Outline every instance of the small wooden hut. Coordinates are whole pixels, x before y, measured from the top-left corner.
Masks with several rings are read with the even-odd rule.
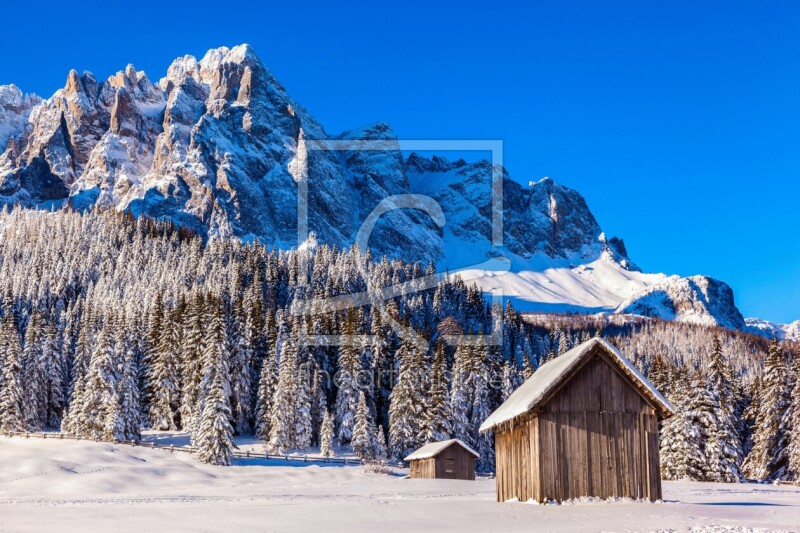
[[[543,365],[482,424],[480,431],[495,431],[497,500],[502,502],[517,497],[520,501],[553,499],[558,501],[584,496],[660,499],[662,495],[660,478],[658,421],[672,415],[673,407],[620,352],[605,340],[594,338]]]
[[[404,460],[409,463],[411,478],[430,478],[475,480],[475,464],[479,454],[459,439],[451,439],[445,441],[430,443],[423,446],[408,456]]]

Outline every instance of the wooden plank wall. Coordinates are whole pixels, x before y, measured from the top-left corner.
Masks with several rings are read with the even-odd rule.
[[[441,451],[435,457],[415,460],[411,461],[409,465],[410,477],[415,478],[435,478],[475,480],[475,468],[476,458],[458,444],[454,443]],[[455,470],[454,474],[446,474],[446,459],[453,459]]]
[[[470,453],[459,445],[455,443],[442,450],[435,458],[435,477],[440,478],[450,479],[475,480],[475,468],[476,458]],[[446,473],[446,460],[451,458],[454,462],[454,474],[450,474]]]
[[[409,466],[411,478],[436,478],[436,464],[434,458],[429,458],[410,461]]]
[[[562,500],[583,496],[647,498],[654,500],[661,498],[658,449],[658,420],[654,409],[608,360],[598,355],[585,364],[539,411],[500,429],[496,434],[497,494],[498,502],[517,497],[521,502],[533,498],[540,501],[544,498]]]
[[[511,498],[517,498],[521,501],[540,498],[534,478],[534,473],[538,471],[538,450],[536,446],[537,424],[536,417],[525,420],[520,420],[510,429],[506,431],[501,431],[496,434],[496,474],[497,496],[498,501],[505,501]]]

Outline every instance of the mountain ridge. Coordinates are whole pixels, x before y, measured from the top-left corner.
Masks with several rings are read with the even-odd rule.
[[[730,286],[707,276],[680,277],[642,273],[631,260],[621,239],[606,237],[582,195],[547,178],[523,185],[487,161],[469,162],[413,153],[405,157],[389,124],[378,123],[332,135],[287,93],[249,45],[209,50],[201,60],[188,55],[176,59],[157,83],[131,65],[100,82],[89,72],[69,71],[65,86],[48,99],[23,94],[15,85],[0,88],[0,203],[40,209],[109,207],[155,218],[166,218],[213,238],[258,239],[278,247],[297,247],[297,182],[308,182],[309,228],[320,241],[344,246],[352,242],[363,220],[387,197],[414,194],[429,196],[440,205],[447,222],[441,228],[425,213],[412,209],[392,210],[379,219],[368,243],[373,252],[413,260],[434,260],[440,268],[468,270],[492,257],[507,256],[512,271],[505,275],[489,271],[471,272],[484,289],[504,288],[522,309],[643,314],[744,330],[745,321],[736,307]],[[500,172],[503,178],[503,245],[493,246],[492,172]],[[326,141],[370,140],[386,147],[377,151],[309,149],[310,140],[324,148]]]

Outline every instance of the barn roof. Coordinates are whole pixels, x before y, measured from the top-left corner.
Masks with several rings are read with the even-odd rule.
[[[572,373],[598,349],[602,349],[639,390],[658,408],[665,417],[673,414],[674,408],[628,359],[623,356],[616,348],[604,339],[594,338],[577,346],[560,356],[543,365],[496,410],[484,421],[480,428],[481,432],[489,431],[498,425],[526,413],[547,399]]]
[[[425,459],[434,457],[443,451],[451,445],[456,443],[476,457],[480,457],[478,453],[462,441],[459,439],[450,439],[443,441],[430,443],[423,446],[405,458],[404,461],[408,461],[421,459]]]

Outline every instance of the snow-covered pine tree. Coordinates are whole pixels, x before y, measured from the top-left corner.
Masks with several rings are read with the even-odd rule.
[[[513,360],[508,360],[503,365],[503,375],[501,395],[501,400],[505,401],[524,381],[522,374],[516,364]]]
[[[294,370],[296,377],[295,381],[296,385],[294,400],[292,408],[294,412],[294,439],[293,446],[302,449],[308,448],[311,444],[313,431],[312,426],[312,385],[313,377],[309,351],[307,345],[299,345],[297,339],[297,330],[293,330],[292,341],[297,351],[297,363]]]
[[[669,374],[669,370],[666,362],[663,356],[659,352],[656,355],[652,357],[648,372],[648,379],[655,388],[664,395],[668,395],[670,391]]]
[[[234,429],[237,434],[249,434],[252,430],[253,415],[252,411],[253,397],[251,383],[251,369],[253,350],[243,322],[245,315],[243,298],[238,298],[235,307],[226,314],[226,323],[230,348],[232,400],[231,398]]]
[[[402,459],[416,449],[420,445],[421,426],[423,419],[422,412],[426,403],[421,387],[420,378],[422,356],[417,347],[407,341],[403,341],[397,355],[400,362],[400,368],[397,383],[390,396],[390,407],[389,411],[390,427],[390,439],[392,454],[397,458]]]
[[[326,411],[323,417],[322,425],[320,429],[320,452],[323,457],[332,457],[335,455],[334,448],[334,418],[329,411]]]
[[[740,468],[743,458],[741,439],[736,426],[736,419],[734,413],[734,395],[731,380],[731,371],[724,357],[719,337],[715,335],[712,351],[707,370],[707,377],[704,381],[713,405],[708,426],[705,430],[705,451],[707,468],[706,479],[710,481],[737,482],[744,479]]]
[[[142,401],[142,411],[147,414],[146,420],[148,425],[153,427],[150,417],[151,407],[156,393],[154,389],[154,371],[156,362],[159,358],[160,342],[166,326],[167,312],[164,305],[163,295],[160,291],[155,294],[155,300],[152,306],[148,309],[146,339],[142,361],[143,371],[141,377],[143,394]]]
[[[692,410],[692,403],[690,386],[686,381],[690,379],[683,370],[676,370],[671,376],[670,381],[674,384],[668,397],[676,411],[673,416],[664,421],[661,429],[660,442],[660,465],[662,478],[670,480],[685,479],[703,479],[705,458],[700,446],[701,435],[690,414]]]
[[[358,457],[362,459],[373,459],[377,454],[377,429],[367,406],[366,399],[363,390],[359,395],[358,403],[351,443],[351,447]]]
[[[83,424],[82,418],[83,397],[85,390],[87,376],[92,354],[92,346],[97,326],[91,307],[85,305],[82,320],[76,327],[78,331],[78,336],[75,343],[68,400],[61,426],[61,431],[70,434],[78,434],[79,429]]]
[[[45,420],[49,427],[56,428],[60,426],[66,405],[65,390],[65,384],[63,346],[52,318],[48,324],[43,341],[43,354],[45,366],[46,410]]]
[[[473,403],[470,415],[471,442],[475,443],[475,449],[480,456],[476,464],[476,470],[483,472],[493,472],[495,463],[494,439],[491,432],[479,433],[479,427],[489,416],[493,410],[489,380],[490,371],[488,366],[490,362],[489,351],[485,345],[480,344],[472,351],[472,361],[474,390]]]
[[[206,339],[207,311],[202,291],[195,290],[192,295],[186,311],[187,332],[182,352],[181,377],[182,390],[179,411],[183,427],[189,429],[193,427],[198,410],[198,404],[200,393],[200,388],[203,376],[203,365]]]
[[[387,447],[385,432],[382,425],[379,425],[377,431],[377,443],[376,456],[380,459],[384,459],[388,457],[388,445]]]
[[[431,370],[429,393],[427,397],[428,403],[424,412],[424,423],[421,441],[425,443],[441,441],[451,438],[452,428],[447,367],[444,342],[439,341],[435,347],[433,364]]]
[[[796,481],[800,481],[800,353],[795,352],[793,358],[793,366],[792,370],[794,379],[794,383],[792,395],[792,402],[790,410],[790,418],[789,425],[791,429],[790,440],[788,450],[788,468],[791,479]]]
[[[455,352],[451,392],[452,432],[453,436],[469,444],[473,444],[470,423],[470,419],[472,407],[472,400],[474,393],[474,381],[471,363],[473,348],[465,344],[459,344]]]
[[[115,358],[120,366],[117,387],[117,400],[115,416],[120,420],[114,425],[116,438],[123,440],[140,440],[141,413],[138,368],[135,349],[132,339],[129,338],[127,322],[124,315],[116,326],[115,345]]]
[[[271,428],[272,406],[278,382],[278,373],[277,362],[273,353],[269,353],[263,362],[259,380],[256,409],[256,436],[267,443],[269,439]]]
[[[78,436],[93,438],[103,438],[107,436],[106,429],[111,411],[116,408],[118,401],[116,387],[118,378],[111,331],[112,327],[111,314],[107,314],[101,329],[95,341],[89,366],[85,380],[85,387],[81,397],[81,403],[76,407],[80,410],[76,415],[75,425],[71,430]]]
[[[162,328],[158,336],[158,344],[155,352],[150,371],[150,386],[152,395],[149,402],[151,428],[162,430],[177,430],[176,418],[180,395],[179,372],[179,354],[183,345],[183,313],[179,307],[173,310],[165,310]]]
[[[5,433],[25,431],[25,414],[24,403],[25,399],[23,377],[23,357],[16,317],[7,305],[0,329],[0,347],[3,364],[0,380],[0,432]]]
[[[338,443],[341,446],[349,443],[352,437],[359,392],[358,379],[361,370],[359,346],[345,343],[340,347],[339,366],[336,378],[336,384],[338,388],[336,396],[335,411]],[[351,312],[346,315],[342,331],[342,335],[356,335],[358,330],[356,313]]]
[[[230,403],[230,378],[228,356],[225,350],[227,345],[225,328],[222,315],[221,303],[217,303],[209,327],[205,345],[203,379],[201,386],[199,404],[199,412],[192,441],[197,449],[198,459],[209,464],[220,465],[229,465],[235,445],[233,438],[232,415]]]
[[[294,448],[296,443],[296,431],[297,421],[295,401],[297,397],[297,346],[288,332],[283,335],[284,339],[279,339],[279,367],[278,382],[271,409],[269,449],[281,454],[287,449]]]
[[[789,416],[790,409],[789,370],[786,358],[777,340],[773,340],[764,366],[761,391],[755,391],[760,397],[758,403],[759,410],[755,415],[755,422],[753,438],[753,447],[744,462],[743,469],[746,476],[753,479],[780,479],[788,475]]]
[[[311,422],[313,430],[311,442],[313,446],[320,446],[320,435],[319,431],[321,427],[324,414],[328,411],[327,404],[327,397],[323,385],[323,375],[318,364],[315,360],[308,363],[312,366],[311,391]]]
[[[24,402],[25,422],[26,429],[32,431],[40,431],[45,425],[47,421],[47,399],[46,372],[42,338],[44,337],[43,320],[39,312],[34,312],[29,319],[24,342],[21,382],[24,387],[25,400]]]

